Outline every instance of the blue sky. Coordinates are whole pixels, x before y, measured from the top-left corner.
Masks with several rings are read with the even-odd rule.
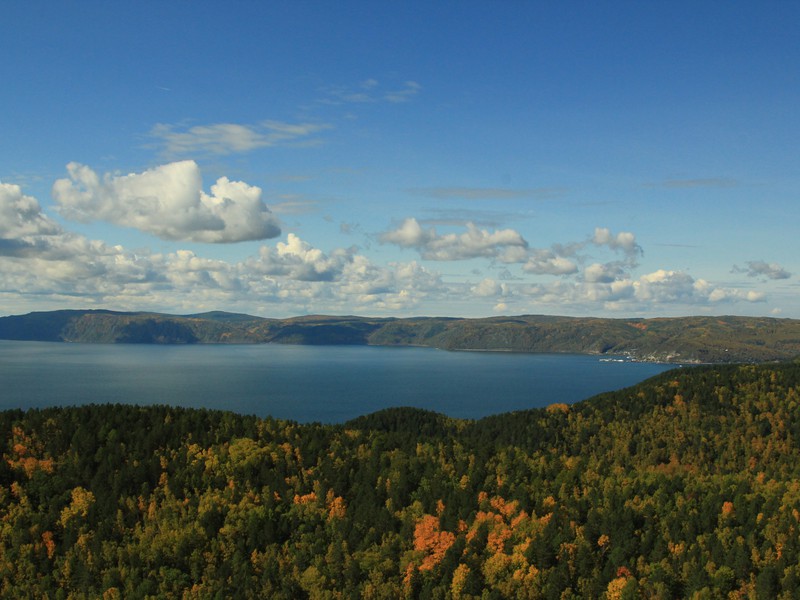
[[[766,315],[799,318],[800,72],[800,4],[789,2],[269,2],[101,2],[61,3],[11,0],[3,8],[0,114],[0,315],[71,307],[190,313],[216,309],[279,317],[308,314],[489,316],[532,313],[634,317],[716,314]]]

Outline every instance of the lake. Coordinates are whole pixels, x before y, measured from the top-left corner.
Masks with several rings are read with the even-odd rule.
[[[474,419],[492,414],[544,406],[556,402],[572,403],[599,393],[632,385],[675,366],[649,363],[605,362],[594,356],[554,354],[522,354],[499,352],[453,352],[414,347],[263,345],[119,345],[0,341],[0,409],[75,405],[91,403],[163,404],[186,407],[202,407],[307,422],[338,423],[391,406],[411,406],[433,410],[453,417]]]

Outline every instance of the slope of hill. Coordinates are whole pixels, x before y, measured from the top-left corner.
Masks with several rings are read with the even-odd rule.
[[[475,319],[453,318],[371,318],[351,316],[309,316],[286,319],[271,319],[219,312],[182,316],[148,313],[124,313],[108,311],[56,311],[0,318],[0,339],[109,343],[249,343],[417,345],[453,350],[470,350],[627,355],[634,359],[682,363],[756,362],[790,359],[800,355],[800,320],[726,316],[641,319],[601,319],[531,315]]]
[[[395,598],[544,598],[798,598],[800,582],[800,362],[783,364],[706,366],[673,370],[629,389],[598,396],[572,406],[563,405],[461,422],[425,410],[398,408],[367,415],[340,426],[307,425],[206,410],[110,405],[0,412],[0,594],[4,597],[142,597]]]

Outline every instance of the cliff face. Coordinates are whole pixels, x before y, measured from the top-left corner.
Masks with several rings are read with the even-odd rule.
[[[451,350],[473,350],[611,355],[625,355],[633,359],[681,363],[758,362],[789,359],[800,356],[800,320],[745,317],[693,317],[631,320],[542,316],[499,317],[482,319],[435,318],[382,319],[359,317],[308,316],[281,320],[218,312],[181,316],[150,313],[124,313],[108,311],[55,311],[0,318],[0,339],[94,343],[149,343],[172,344],[205,343],[279,343],[329,345],[427,346]]]

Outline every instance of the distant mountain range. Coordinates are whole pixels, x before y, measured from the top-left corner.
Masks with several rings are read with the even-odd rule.
[[[586,318],[534,315],[469,319],[465,318],[374,318],[351,316],[308,316],[285,319],[273,319],[218,311],[180,316],[167,314],[97,310],[62,310],[0,317],[0,339],[92,343],[189,344],[204,343],[273,343],[331,345],[424,346],[451,350],[464,350],[590,354],[629,357],[634,360],[686,363],[755,362],[790,359],[800,356],[800,320],[734,316],[637,319]]]

